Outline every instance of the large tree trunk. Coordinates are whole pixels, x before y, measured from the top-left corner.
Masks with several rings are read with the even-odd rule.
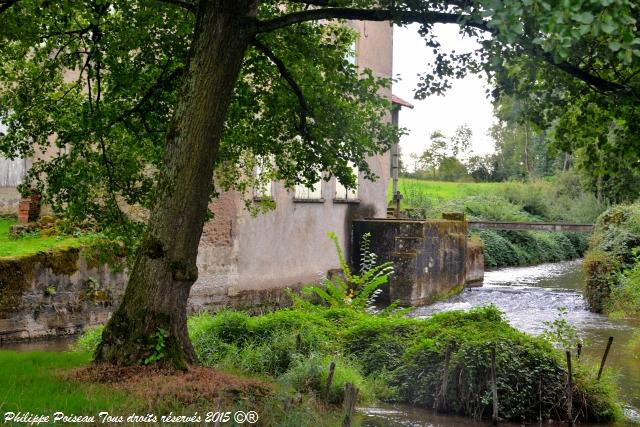
[[[187,301],[191,288],[197,277],[196,256],[209,201],[214,164],[229,105],[245,52],[253,36],[252,21],[256,11],[257,0],[200,0],[189,66],[182,89],[180,99],[166,138],[165,166],[158,184],[157,198],[122,302],[108,323],[94,357],[96,361],[127,365],[139,363],[153,355],[161,357],[161,363],[180,369],[186,369],[188,364],[196,362],[196,356],[188,336],[186,324]],[[159,351],[154,349],[161,341],[165,347]]]

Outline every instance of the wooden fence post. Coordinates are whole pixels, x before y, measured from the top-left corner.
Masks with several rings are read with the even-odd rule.
[[[498,399],[497,386],[496,363],[496,352],[495,347],[491,347],[491,382],[493,401],[493,408],[492,421],[494,425],[498,425]]]
[[[567,408],[568,422],[568,426],[573,427],[574,425],[572,410],[573,402],[573,390],[572,375],[571,352],[566,350],[567,367],[568,371],[567,390]]]
[[[608,340],[607,346],[605,350],[605,352],[602,359],[598,373],[597,379],[598,381],[601,377],[605,364],[609,352],[613,341],[613,337],[611,335]]]
[[[335,368],[335,362],[332,361],[329,368],[326,385],[325,386],[324,397],[325,403],[329,401],[330,390],[334,374]]]
[[[577,359],[580,360],[582,348],[582,343],[580,342],[578,342],[577,347]]]
[[[357,401],[359,390],[349,382],[345,384],[344,401],[345,417],[343,421],[342,427],[350,427],[353,420],[353,415]]]

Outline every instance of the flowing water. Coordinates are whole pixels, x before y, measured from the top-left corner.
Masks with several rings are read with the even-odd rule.
[[[604,316],[589,312],[586,308],[581,291],[583,280],[580,260],[527,267],[509,268],[487,272],[481,287],[465,289],[462,293],[447,300],[414,310],[410,316],[425,317],[441,311],[466,309],[494,303],[513,326],[528,333],[539,334],[545,330],[545,322],[556,320],[560,308],[567,308],[566,320],[575,326],[584,344],[583,357],[599,362],[605,349],[609,336],[615,337],[604,369],[613,369],[616,373],[617,380],[625,406],[625,413],[628,419],[617,424],[621,426],[640,425],[640,356],[637,351],[638,347],[632,348],[631,341],[637,330],[636,341],[640,345],[640,322],[627,320],[611,320]],[[462,426],[485,426],[489,424],[456,417],[434,415],[432,411],[396,405],[373,408],[361,408],[364,427],[421,426],[447,427]]]

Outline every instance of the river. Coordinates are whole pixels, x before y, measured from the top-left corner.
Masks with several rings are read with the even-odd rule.
[[[619,422],[616,426],[640,426],[640,355],[635,353],[629,344],[636,330],[640,334],[640,322],[627,320],[610,320],[605,316],[588,312],[581,291],[583,280],[580,260],[527,267],[509,268],[486,272],[482,286],[465,289],[462,293],[447,300],[414,310],[410,315],[416,317],[426,317],[434,313],[450,310],[463,310],[488,304],[495,304],[513,326],[528,333],[539,334],[545,330],[545,322],[556,320],[560,308],[567,308],[566,320],[575,326],[584,344],[583,356],[599,362],[605,349],[609,336],[615,337],[607,360],[606,369],[614,370],[625,407],[626,420]],[[424,426],[443,427],[474,427],[492,425],[488,423],[477,422],[464,418],[436,415],[432,411],[399,405],[390,405],[371,408],[359,408],[363,418],[362,425],[368,427]]]

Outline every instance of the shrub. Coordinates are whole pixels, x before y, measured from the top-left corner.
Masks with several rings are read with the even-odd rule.
[[[73,345],[71,346],[73,351],[83,352],[87,352],[93,354],[101,340],[103,329],[104,331],[104,326],[100,325],[100,326],[86,328],[84,332],[80,335]]]
[[[640,317],[640,260],[631,268],[619,274],[612,289],[607,303],[606,310],[612,317]]]
[[[609,300],[612,286],[615,286],[616,276],[618,269],[618,261],[612,256],[606,252],[593,250],[586,254],[583,264],[583,268],[585,272],[586,280],[584,291],[584,295],[590,310],[599,313],[603,312],[605,307]]]
[[[331,362],[335,362],[335,370],[327,398],[328,403],[339,404],[343,402],[345,383],[350,382],[359,389],[359,397],[361,401],[370,401],[374,397],[367,381],[360,372],[359,368],[355,364],[344,357],[313,354],[308,357],[299,357],[295,359],[290,370],[281,377],[280,381],[299,392],[312,393],[319,397],[323,397],[326,385]]]
[[[638,281],[640,273],[636,273],[639,263],[637,254],[640,249],[640,202],[628,205],[619,205],[611,208],[601,215],[595,225],[593,233],[589,243],[589,250],[585,257],[585,264],[586,282],[584,290],[585,297],[591,310],[598,312],[615,312],[616,316],[633,316],[638,315],[639,298]]]

